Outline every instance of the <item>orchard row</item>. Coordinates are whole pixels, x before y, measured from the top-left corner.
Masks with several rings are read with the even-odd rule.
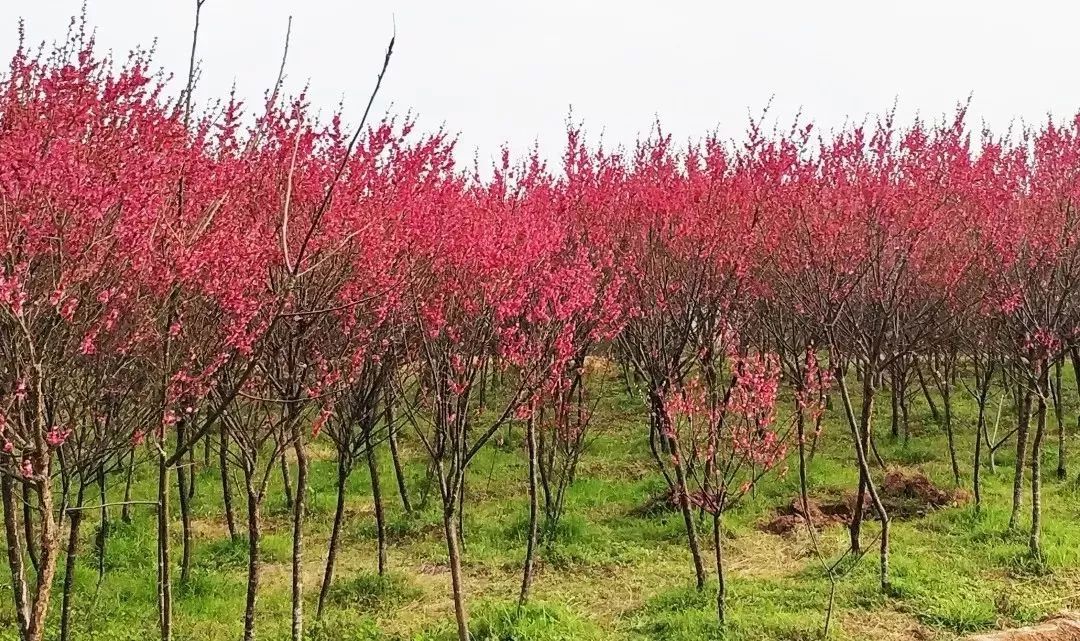
[[[22,639],[42,640],[53,598],[66,538],[74,543],[101,478],[129,478],[135,465],[157,469],[159,610],[162,639],[171,639],[175,557],[184,581],[191,565],[187,456],[204,439],[220,440],[221,468],[240,472],[245,496],[234,498],[223,483],[229,533],[249,541],[245,639],[255,636],[262,506],[270,478],[286,455],[298,467],[293,506],[293,639],[304,631],[303,538],[308,446],[320,438],[334,443],[341,480],[404,429],[421,443],[439,491],[460,638],[469,637],[458,527],[468,466],[501,426],[512,420],[526,426],[532,511],[520,599],[528,599],[536,547],[557,526],[596,402],[585,378],[586,360],[601,355],[625,366],[633,391],[645,399],[653,462],[682,513],[699,588],[716,568],[718,617],[725,617],[721,517],[763,475],[802,456],[830,396],[845,415],[861,482],[850,545],[858,552],[864,499],[880,519],[880,581],[889,588],[889,518],[877,492],[871,457],[873,404],[879,388],[902,398],[915,372],[931,371],[947,397],[960,369],[983,409],[995,380],[1018,390],[1016,523],[1027,460],[1032,465],[1030,553],[1040,557],[1040,460],[1054,394],[1053,366],[1070,357],[1078,360],[1080,121],[1052,122],[1010,136],[970,131],[962,109],[945,121],[900,126],[889,116],[825,133],[804,125],[770,131],[753,122],[742,138],[677,145],[659,129],[627,149],[602,149],[571,126],[561,164],[506,152],[487,177],[455,165],[454,138],[445,132],[422,133],[411,117],[387,117],[350,131],[341,115],[321,121],[302,95],[287,99],[275,86],[260,105],[243,105],[230,95],[202,109],[190,105],[191,81],[178,95],[142,53],[119,62],[97,54],[90,39],[78,33],[54,51],[18,50],[0,81],[0,470],[13,603]],[[340,500],[315,616],[332,582],[342,517]],[[61,588],[61,639],[70,636],[70,581]],[[183,550],[171,549],[172,511],[182,516]],[[960,479],[952,421],[945,413],[954,473]],[[699,539],[709,534],[716,559],[706,563]],[[981,418],[974,441],[990,444]],[[178,481],[180,506],[169,505]]]

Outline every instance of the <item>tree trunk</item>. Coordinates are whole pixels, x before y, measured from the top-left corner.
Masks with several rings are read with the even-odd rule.
[[[957,451],[952,421],[952,401],[951,372],[947,368],[942,377],[942,391],[944,414],[944,423],[946,431],[948,445],[951,465],[954,478],[954,486],[959,487],[961,482],[960,477],[960,470],[958,462]]]
[[[307,484],[308,463],[303,437],[298,427],[294,427],[294,450],[297,460],[297,470],[296,489],[293,504],[292,587],[292,641],[303,641],[303,525]]]
[[[281,455],[280,466],[283,485],[283,490],[285,501],[285,510],[293,511],[294,504],[292,482],[287,456]]]
[[[396,430],[393,425],[393,409],[391,392],[388,391],[386,405],[384,410],[386,426],[388,430],[388,437],[390,450],[400,499],[403,507],[406,513],[412,514],[412,507],[409,497],[407,485],[399,453]]]
[[[229,437],[225,426],[221,425],[220,430],[219,455],[218,453],[219,472],[222,488],[223,506],[230,539],[235,542],[239,539],[233,502],[231,482],[229,471],[228,453],[229,447]]]
[[[890,388],[891,410],[891,420],[890,431],[893,439],[899,439],[900,435],[900,404],[899,400],[901,391],[898,382],[898,367],[894,366],[891,369],[891,383]]]
[[[192,442],[188,448],[188,464],[187,468],[188,474],[188,494],[187,499],[189,502],[195,497],[196,461],[196,443]]]
[[[166,464],[166,455],[163,450],[158,456],[158,507],[157,511],[158,565],[158,596],[159,624],[161,641],[172,641],[172,594],[171,571],[171,555],[169,535],[169,500],[170,490],[168,468]]]
[[[51,483],[49,477],[48,463],[39,466],[45,476],[45,481],[35,482],[41,512],[39,532],[39,570],[27,630],[29,641],[40,641],[44,638],[46,618],[50,601],[58,554],[58,533],[54,513],[54,507]]]
[[[443,524],[451,572],[453,600],[458,633],[458,641],[469,641],[468,618],[465,605],[464,589],[461,568],[461,561],[455,511],[457,501],[452,497],[448,502],[444,496]]]
[[[111,528],[107,503],[106,482],[104,465],[99,465],[97,472],[97,479],[99,491],[99,505],[100,524],[95,541],[95,545],[97,556],[97,566],[98,574],[97,583],[98,589],[103,584],[105,570],[105,560],[108,536]]]
[[[909,443],[911,434],[909,421],[908,388],[907,375],[905,371],[900,378],[900,384],[901,392],[899,396],[899,404],[901,415],[903,438],[905,446]]]
[[[665,458],[662,454],[668,454],[667,441],[663,428],[664,414],[663,402],[659,392],[651,391],[650,396],[649,433],[649,449],[654,461],[670,489],[675,490],[676,482],[669,473],[664,462]]]
[[[36,540],[36,535],[34,526],[33,511],[34,490],[30,482],[23,480],[21,481],[22,497],[23,525],[26,544],[27,554],[31,564],[35,571],[40,571],[40,564]]]
[[[177,474],[179,503],[182,525],[182,556],[180,582],[186,584],[190,577],[191,555],[191,548],[192,544],[189,483],[190,464],[184,464],[184,456],[178,456]],[[176,452],[180,453],[182,448],[186,446],[186,421],[181,420],[176,423]]]
[[[866,422],[870,419],[868,410],[872,410],[873,390],[872,385],[864,381],[863,394],[863,421],[857,423],[842,371],[837,371],[837,378],[844,405],[845,413],[856,447],[856,452],[861,476],[865,478],[865,487],[881,520],[882,528],[880,540],[880,580],[883,591],[888,591],[890,587],[889,570],[889,558],[890,524],[889,517],[873,482],[868,464],[865,431],[870,427]]]
[[[1054,365],[1054,380],[1052,390],[1052,396],[1054,403],[1054,410],[1057,427],[1058,446],[1056,475],[1059,480],[1065,479],[1067,475],[1066,452],[1066,439],[1063,400],[1062,373],[1062,363],[1059,359]]]
[[[706,575],[689,497],[688,489],[682,463],[682,455],[678,452],[676,440],[671,437],[669,445],[671,452],[675,453],[674,467],[678,490],[678,499],[683,518],[696,575],[696,584],[699,591],[705,589]]]
[[[976,515],[981,513],[981,486],[980,477],[982,445],[986,428],[985,411],[986,399],[985,394],[982,394],[982,381],[975,382],[979,387],[980,396],[978,404],[978,416],[977,421],[973,468],[973,481],[974,507]]]
[[[537,475],[538,461],[535,419],[531,415],[526,422],[526,440],[528,460],[529,529],[523,571],[523,575],[518,604],[519,609],[527,603],[533,577],[535,552],[538,540],[538,500]]]
[[[1011,514],[1008,525],[1008,529],[1012,530],[1017,527],[1022,501],[1024,475],[1032,398],[1032,394],[1029,389],[1019,400],[1019,410],[1016,446],[1016,453]]]
[[[927,384],[920,365],[917,358],[915,359],[914,366],[921,389],[935,422],[940,422],[941,418],[940,413],[934,400]]]
[[[16,617],[20,639],[26,639],[29,620],[29,600],[26,573],[23,559],[25,547],[20,539],[20,530],[18,520],[18,514],[15,508],[15,498],[14,479],[3,474],[0,478],[0,496],[3,502],[6,546],[9,567],[12,577],[13,598],[16,611]]]
[[[65,569],[65,575],[62,590],[62,598],[60,624],[60,641],[68,641],[70,637],[70,616],[79,533],[83,515],[84,484],[80,482],[77,494],[75,509],[69,512],[69,536],[66,550]]]
[[[60,472],[60,494],[61,498],[59,508],[57,512],[57,519],[58,527],[63,527],[65,517],[68,515],[68,503],[70,494],[71,476],[73,475],[66,470],[65,461],[65,457],[61,448],[57,453],[57,460],[59,464]]]
[[[128,465],[126,466],[125,485],[123,503],[121,514],[121,519],[123,523],[128,524],[132,523],[131,508],[131,495],[136,456],[136,452],[135,447],[132,447]]]
[[[1048,375],[1047,369],[1049,364],[1044,362],[1042,368],[1037,395],[1036,429],[1032,446],[1031,470],[1032,474],[1031,484],[1032,500],[1032,518],[1029,542],[1029,547],[1031,554],[1035,559],[1042,560],[1043,556],[1041,541],[1041,465],[1042,444],[1045,432],[1047,415]]]
[[[203,438],[203,469],[208,470],[210,469],[212,457],[213,441],[212,437],[213,431],[208,429]]]
[[[1073,366],[1074,380],[1077,384],[1077,390],[1080,394],[1080,351],[1075,346],[1069,350],[1071,362]],[[1059,464],[1059,468],[1065,467],[1064,459],[1065,455],[1063,449],[1060,457],[1062,460]],[[1077,420],[1078,427],[1080,427],[1080,416],[1078,415]],[[1063,395],[1060,400],[1063,404]],[[1062,443],[1062,448],[1065,446]]]
[[[387,551],[384,514],[377,457],[371,435],[371,431],[369,428],[365,434],[367,461],[369,470],[373,500],[374,515],[376,520],[378,571],[379,576],[385,575],[387,560]]]
[[[460,545],[463,552],[467,550],[465,537],[466,533],[464,521],[464,509],[466,494],[466,477],[463,471],[460,475],[457,495],[458,499],[458,505],[455,513],[458,519],[457,530]]]
[[[870,480],[868,467],[864,470],[860,464],[860,474],[855,505],[849,529],[849,537],[852,553],[857,554],[861,552],[861,527],[865,510],[865,497]],[[867,453],[869,449],[869,429],[872,416],[875,397],[873,385],[864,376],[863,393],[859,423],[859,430],[853,432],[859,440],[855,444],[857,458]],[[845,403],[850,403],[849,399],[845,398]]]
[[[715,553],[715,562],[718,581],[718,585],[716,601],[718,620],[721,626],[725,625],[726,595],[726,584],[725,577],[721,519],[721,511],[719,508],[713,516],[713,538]]]
[[[344,515],[346,490],[349,473],[349,466],[346,459],[347,453],[339,451],[336,491],[336,504],[332,530],[328,544],[327,558],[317,603],[316,620],[321,620],[326,600],[332,583]]]
[[[261,541],[259,498],[254,489],[249,474],[245,471],[247,492],[248,563],[243,636],[244,641],[253,641],[255,628],[257,595],[260,578],[261,562],[259,557]]]

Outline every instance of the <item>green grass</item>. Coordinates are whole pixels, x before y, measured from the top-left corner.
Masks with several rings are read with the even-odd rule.
[[[665,489],[648,456],[644,408],[612,379],[594,421],[596,435],[568,497],[566,515],[554,540],[541,548],[532,603],[520,611],[515,604],[527,528],[524,460],[519,425],[475,459],[467,485],[464,571],[474,638],[495,641],[601,640],[646,641],[820,639],[830,592],[829,580],[805,532],[783,537],[762,533],[757,525],[797,494],[797,474],[771,475],[724,520],[729,575],[728,620],[723,628],[716,623],[714,586],[696,591],[680,514],[648,503]],[[888,595],[879,590],[874,540],[879,526],[869,522],[864,529],[868,555],[840,565],[831,620],[832,639],[909,639],[916,629],[942,640],[1001,626],[1032,622],[1063,607],[1080,605],[1080,490],[1073,480],[1056,480],[1056,426],[1051,415],[1044,462],[1044,563],[1034,563],[1027,553],[1028,494],[1020,532],[1007,532],[1014,456],[1008,445],[998,452],[995,472],[984,469],[983,510],[977,515],[969,503],[894,523],[891,567],[893,587]],[[314,622],[315,601],[333,512],[335,463],[326,444],[314,444],[306,535],[305,584],[310,635],[313,640],[431,641],[455,638],[449,583],[435,488],[426,506],[419,500],[426,467],[417,441],[401,435],[415,512],[407,515],[400,505],[387,453],[380,461],[387,514],[390,575],[376,575],[373,514],[366,465],[353,474],[347,487],[347,514],[335,581],[323,621]],[[92,537],[98,525],[96,512],[87,516],[74,579],[75,639],[123,640],[152,638],[156,633],[154,516],[145,506],[136,506],[134,522],[123,525],[114,511],[100,589]],[[244,601],[246,541],[229,541],[221,513],[217,469],[197,466],[194,517],[196,521],[192,577],[175,588],[176,641],[236,639],[240,634]],[[258,637],[277,640],[288,636],[290,535],[279,475],[275,474],[264,508],[263,583],[258,602]],[[889,437],[888,398],[883,394],[874,422],[878,448],[887,463],[921,471],[945,488],[952,484],[944,435],[919,397],[913,401],[911,442]],[[812,492],[822,496],[850,490],[857,478],[848,432],[835,410],[827,415],[824,433],[810,470]],[[961,390],[956,393],[954,413],[965,489],[969,487],[975,405]],[[846,549],[847,531],[836,526],[820,534],[820,549],[830,563]],[[0,639],[15,639],[9,583],[0,580]],[[153,498],[155,475],[147,468],[136,474],[135,499]],[[1066,382],[1066,424],[1075,425],[1077,411],[1071,377]],[[1016,420],[1007,402],[1001,416],[1001,433]],[[179,522],[173,527],[174,550],[179,560]],[[108,495],[117,500],[124,489],[118,479]],[[1075,434],[1069,434],[1069,448],[1080,452]]]

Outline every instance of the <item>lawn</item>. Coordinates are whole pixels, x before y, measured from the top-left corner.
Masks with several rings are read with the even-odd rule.
[[[848,546],[843,526],[828,527],[819,538],[821,557],[804,528],[783,536],[763,532],[760,525],[799,492],[794,458],[789,472],[769,474],[745,501],[725,515],[729,577],[729,621],[722,630],[715,621],[713,587],[697,592],[679,513],[663,509],[642,509],[666,488],[648,454],[644,407],[611,377],[593,424],[595,438],[581,463],[558,540],[541,550],[531,604],[520,611],[515,606],[527,531],[526,466],[520,426],[512,425],[475,460],[467,486],[464,567],[474,638],[546,641],[581,639],[682,641],[820,638],[831,586],[823,564],[836,562]],[[1007,532],[1014,456],[1008,444],[997,453],[996,471],[984,470],[984,510],[976,515],[969,501],[894,523],[892,550],[893,590],[882,594],[877,579],[876,522],[864,526],[865,556],[839,563],[830,639],[953,639],[975,631],[1033,621],[1080,601],[1080,510],[1075,465],[1066,480],[1056,480],[1056,426],[1051,415],[1045,458],[1044,525],[1045,566],[1027,557],[1026,521],[1019,532]],[[406,515],[398,499],[388,452],[381,461],[388,520],[390,573],[375,575],[374,525],[367,469],[353,473],[348,488],[346,527],[328,613],[316,625],[314,608],[334,506],[335,461],[329,443],[313,441],[304,581],[313,640],[431,640],[454,638],[449,576],[436,495],[424,502],[425,463],[418,443],[407,430],[401,434],[415,513]],[[98,562],[94,544],[98,522],[88,517],[75,574],[74,639],[145,640],[157,635],[153,512],[138,508],[131,524],[122,524],[115,512],[107,538],[104,580],[98,585]],[[194,562],[190,581],[175,586],[176,641],[210,641],[240,638],[243,616],[246,543],[230,541],[223,521],[217,469],[196,467]],[[277,475],[265,506],[264,583],[259,596],[258,638],[287,638],[289,627],[289,518]],[[874,420],[878,450],[888,465],[924,473],[945,489],[953,486],[944,435],[920,398],[912,402],[911,440],[890,438],[888,399],[883,397]],[[849,433],[838,412],[830,411],[809,475],[812,495],[825,496],[851,490],[858,478]],[[954,403],[965,489],[969,484],[975,407],[960,387]],[[16,639],[9,584],[3,584],[0,639]],[[135,498],[151,500],[154,494],[154,469],[137,473]],[[1066,382],[1066,422],[1073,425],[1077,411],[1071,377]],[[999,418],[1002,431],[1016,419],[1007,401]],[[123,486],[110,487],[110,498],[120,498]]]

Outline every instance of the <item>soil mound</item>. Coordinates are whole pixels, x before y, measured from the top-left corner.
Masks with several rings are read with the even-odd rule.
[[[932,510],[964,502],[968,498],[964,491],[956,489],[949,490],[938,487],[924,474],[918,471],[910,472],[898,469],[887,472],[878,489],[885,508],[892,519],[906,519],[922,517]],[[788,534],[810,522],[817,530],[832,525],[850,523],[856,509],[858,495],[854,492],[849,492],[840,496],[827,499],[810,498],[807,507],[808,514],[803,514],[802,499],[796,496],[788,503],[777,508],[774,516],[759,526],[761,530],[775,534]],[[876,519],[878,515],[867,494],[863,501],[863,519]]]
[[[807,502],[807,509],[805,515],[801,498],[796,497],[787,504],[777,508],[775,517],[761,525],[762,530],[775,534],[787,534],[805,525],[809,521],[815,528],[820,529],[832,525],[850,522],[853,508],[853,504],[849,506],[845,501],[823,502],[811,497]]]
[[[629,510],[629,515],[637,517],[650,517],[679,511],[680,507],[677,498],[677,494],[673,489],[668,489],[657,493],[650,494],[642,504]]]
[[[939,508],[962,503],[967,499],[966,492],[958,489],[943,489],[938,487],[921,472],[906,473],[901,470],[894,470],[887,473],[881,485],[879,492],[886,509],[892,518],[909,518],[925,516],[928,511]]]

